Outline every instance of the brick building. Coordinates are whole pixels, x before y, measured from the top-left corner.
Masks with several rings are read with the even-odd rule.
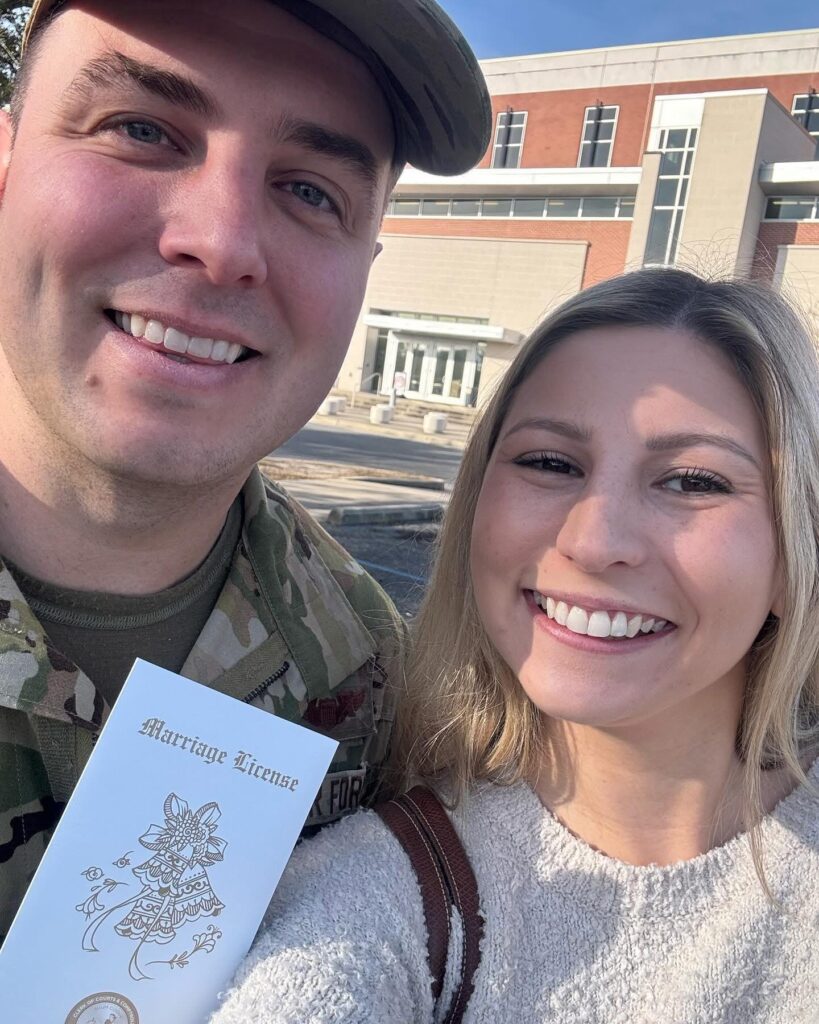
[[[689,266],[705,272],[752,274],[769,278],[819,318],[819,29],[494,59],[481,62],[494,103],[494,139],[479,168],[456,178],[433,177],[408,167],[397,187],[382,228],[384,249],[374,267],[357,330],[337,383],[340,388],[388,393],[394,383],[408,398],[456,406],[478,403],[543,313],[576,291],[627,269],[654,264]]]

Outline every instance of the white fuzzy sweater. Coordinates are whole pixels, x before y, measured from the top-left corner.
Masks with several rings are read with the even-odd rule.
[[[666,867],[634,867],[598,854],[559,824],[526,785],[510,787],[480,786],[453,816],[476,873],[486,922],[482,958],[464,1024],[812,1024],[819,1024],[819,798],[805,786],[794,791],[765,820],[762,829],[767,877],[782,910],[767,901],[754,870],[747,837],[740,837],[695,859]],[[277,891],[262,931],[212,1024],[428,1024],[434,1020],[426,955],[426,936],[421,899],[408,858],[377,816],[363,811],[298,847]],[[819,786],[819,761],[809,775]]]

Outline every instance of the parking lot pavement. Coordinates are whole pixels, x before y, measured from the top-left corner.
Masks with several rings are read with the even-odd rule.
[[[325,528],[357,559],[388,593],[406,620],[414,618],[420,604],[429,575],[433,543],[437,529],[426,524],[396,526],[350,526],[325,524]]]
[[[283,484],[287,491],[300,502],[320,521],[324,523],[330,511],[336,508],[394,506],[398,505],[411,506],[428,505],[432,502],[442,504],[448,501],[448,494],[425,489],[391,485],[388,481],[383,482],[365,481],[358,479],[332,479],[328,480],[284,480]]]
[[[433,544],[438,532],[438,522],[412,522],[412,510],[429,509],[431,502],[443,507],[449,499],[449,491],[396,485],[395,475],[380,469],[385,478],[379,480],[343,477],[335,474],[351,469],[324,462],[321,476],[316,479],[316,464],[297,459],[263,460],[262,469],[276,479],[356,558],[390,595],[405,618],[411,620],[417,612],[429,577]],[[389,508],[401,513],[384,516],[387,522],[354,524],[328,521],[331,510],[382,511]],[[425,477],[416,481],[430,483]],[[404,479],[403,484],[416,482]]]

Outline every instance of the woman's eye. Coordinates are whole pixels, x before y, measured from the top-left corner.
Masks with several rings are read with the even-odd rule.
[[[662,481],[662,486],[666,489],[676,493],[693,495],[726,494],[731,492],[731,488],[727,481],[710,471],[691,469],[676,474]]]
[[[300,181],[286,183],[285,188],[307,205],[328,212],[336,212],[337,206],[324,190],[308,182]]]
[[[558,454],[547,452],[527,454],[514,460],[518,465],[539,470],[544,472],[576,476],[581,473],[577,467]]]

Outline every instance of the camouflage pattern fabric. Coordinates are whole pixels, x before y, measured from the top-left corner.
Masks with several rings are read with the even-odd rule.
[[[379,782],[377,769],[386,756],[402,668],[405,627],[385,593],[285,492],[254,471],[243,491],[245,513],[241,539],[223,589],[182,670],[183,675],[263,709],[314,728],[340,741],[338,750],[307,823],[311,830],[373,799]],[[0,561],[0,941],[9,926],[109,710],[90,678],[52,646],[7,568]]]

